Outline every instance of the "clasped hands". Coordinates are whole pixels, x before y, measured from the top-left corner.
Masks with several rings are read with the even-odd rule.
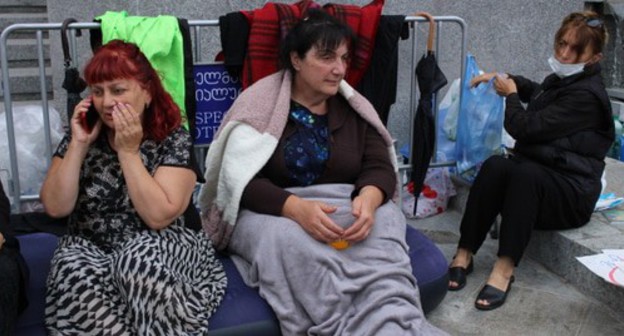
[[[292,195],[286,200],[283,210],[283,215],[295,221],[309,234],[314,238],[322,242],[329,243],[339,240],[344,240],[350,243],[355,243],[363,240],[369,235],[374,223],[375,212],[383,200],[383,194],[378,188],[371,186],[366,186],[360,191],[359,195],[354,198],[352,202],[352,214],[355,219],[354,223],[345,229],[338,225],[330,218],[329,214],[336,212],[337,207],[323,202],[307,200]]]

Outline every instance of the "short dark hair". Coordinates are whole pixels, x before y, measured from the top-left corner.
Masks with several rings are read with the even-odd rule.
[[[350,27],[329,14],[325,11],[320,9],[309,9],[302,19],[291,29],[282,42],[280,46],[279,56],[280,68],[294,71],[290,56],[294,50],[301,59],[314,46],[320,49],[327,49],[334,50],[342,43],[346,41],[350,50],[355,50],[356,36]]]

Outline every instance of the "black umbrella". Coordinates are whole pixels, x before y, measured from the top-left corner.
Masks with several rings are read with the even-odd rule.
[[[433,17],[429,13],[423,12],[419,12],[414,15],[426,17],[429,21],[429,35],[427,45],[427,51],[416,66],[415,72],[417,79],[420,92],[420,96],[416,114],[414,119],[413,130],[411,162],[411,172],[410,179],[413,184],[413,191],[415,198],[414,215],[417,209],[418,198],[421,192],[434,148],[436,136],[435,137],[436,130],[432,98],[435,93],[447,84],[447,79],[438,66],[433,49],[433,43],[435,31],[435,25]]]
[[[66,33],[67,28],[70,23],[77,22],[74,18],[68,18],[62,23],[61,34],[62,45],[64,56],[65,77],[62,86],[67,92],[67,107],[68,123],[71,118],[75,107],[82,99],[80,95],[87,87],[86,82],[81,78],[78,70],[73,63],[70,53],[68,41]],[[76,30],[76,36],[81,36],[81,30]]]

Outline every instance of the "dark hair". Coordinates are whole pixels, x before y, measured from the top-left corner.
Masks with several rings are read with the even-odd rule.
[[[139,82],[140,86],[151,95],[151,105],[144,110],[143,130],[145,138],[158,141],[164,140],[169,133],[181,125],[181,114],[180,110],[162,84],[159,76],[146,57],[135,44],[130,43],[119,40],[113,40],[98,48],[84,70],[85,81],[90,85],[120,79],[133,79]]]
[[[573,31],[576,38],[576,45],[571,48],[579,55],[583,54],[587,47],[590,47],[592,52],[595,54],[601,53],[608,37],[603,20],[594,11],[584,11],[582,12],[575,12],[570,14],[564,18],[558,31],[555,36],[554,45],[556,51],[558,47],[558,43],[568,32]]]
[[[355,50],[356,37],[351,28],[321,9],[309,9],[306,14],[289,32],[282,42],[280,46],[279,56],[280,68],[294,71],[290,57],[291,52],[295,51],[300,58],[304,58],[306,53],[314,46],[320,49],[325,49],[334,50],[342,43],[346,41],[350,50]]]

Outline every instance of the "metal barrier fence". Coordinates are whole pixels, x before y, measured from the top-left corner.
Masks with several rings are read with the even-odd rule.
[[[36,32],[36,39],[38,68],[44,129],[44,138],[48,163],[51,159],[53,150],[51,142],[48,97],[45,78],[46,74],[43,37],[44,32],[61,30],[62,23],[42,23],[40,24],[13,24],[4,29],[0,36],[0,64],[2,75],[2,85],[7,131],[10,164],[8,188],[14,214],[21,212],[21,203],[25,201],[35,201],[39,199],[39,195],[22,195],[20,186],[18,160],[13,114],[13,103],[11,93],[7,48],[8,36],[15,32],[32,31]],[[443,23],[452,23],[458,25],[461,31],[461,48],[460,53],[461,83],[465,81],[464,74],[467,38],[467,28],[463,19],[455,16],[435,16],[434,20],[436,24],[435,50],[439,50]],[[201,36],[205,27],[218,28],[219,20],[188,20],[191,31],[195,64],[205,63],[202,53]],[[410,23],[411,57],[410,69],[415,69],[417,62],[417,25],[421,23],[428,23],[427,19],[419,16],[406,16],[405,21]],[[76,30],[95,29],[100,27],[100,23],[88,22],[70,23],[67,28],[71,58],[76,60],[77,39],[76,38]],[[410,81],[409,109],[410,113],[410,125],[413,125],[414,114],[417,100],[415,96],[417,85],[415,75],[412,75]],[[198,160],[203,166],[206,145],[199,145],[195,147],[200,156]],[[455,162],[434,162],[429,167],[453,166]],[[410,164],[399,164],[399,171],[406,171],[410,169]],[[437,115],[437,100],[434,95],[433,101],[434,111]],[[410,139],[414,131],[411,126],[410,131]]]

